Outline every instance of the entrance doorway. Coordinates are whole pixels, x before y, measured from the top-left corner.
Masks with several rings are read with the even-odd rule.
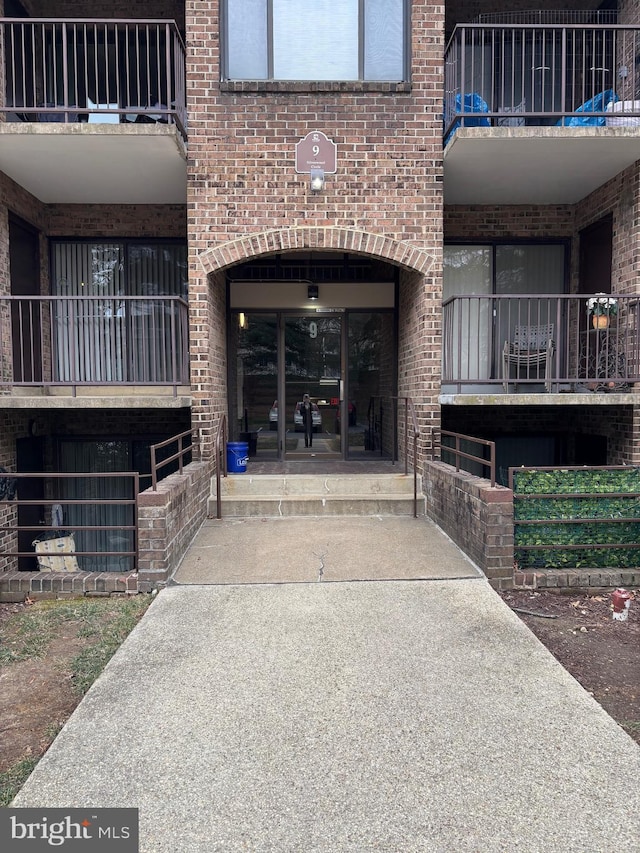
[[[233,310],[229,317],[229,415],[230,439],[248,442],[249,456],[263,460],[374,459],[391,458],[394,448],[390,415],[395,386],[395,327],[393,310],[344,309],[292,310],[269,313]],[[311,440],[306,440],[302,405],[305,393],[310,397],[312,426]]]
[[[285,421],[285,455],[289,458],[332,456],[342,457],[342,431],[341,404],[344,398],[345,374],[342,356],[343,346],[343,314],[321,315],[314,314],[300,317],[284,316],[284,394],[285,406],[283,414]],[[309,396],[311,423],[306,429],[303,398]],[[307,428],[312,431],[307,437]]]

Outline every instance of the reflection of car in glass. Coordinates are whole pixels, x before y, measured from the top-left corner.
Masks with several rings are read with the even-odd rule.
[[[270,430],[277,430],[278,414],[278,402],[276,398],[270,410],[269,415],[269,426]]]
[[[320,432],[322,428],[322,419],[320,411],[316,403],[311,403],[312,413],[312,424],[314,433]],[[294,412],[294,426],[296,432],[303,431],[302,401],[296,404]]]
[[[355,402],[349,401],[348,406],[348,426],[355,426],[357,423],[357,414]],[[337,408],[336,415],[336,432],[340,432],[340,407]]]

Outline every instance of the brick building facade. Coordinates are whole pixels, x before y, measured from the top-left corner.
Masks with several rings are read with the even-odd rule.
[[[231,440],[254,437],[257,455],[267,462],[310,459],[296,434],[303,392],[310,393],[321,424],[313,453],[330,459],[377,459],[403,450],[401,416],[394,422],[394,399],[411,397],[420,429],[419,466],[433,457],[440,429],[497,441],[499,468],[531,464],[640,463],[638,304],[638,209],[640,201],[635,68],[626,60],[637,39],[638,1],[628,0],[598,17],[595,3],[518,4],[505,13],[499,3],[350,2],[333,11],[322,1],[303,51],[290,33],[304,31],[303,13],[284,18],[278,0],[240,4],[232,0],[143,0],[136,2],[5,0],[4,46],[5,120],[0,128],[0,466],[17,473],[32,453],[48,471],[79,472],[93,452],[98,470],[136,470],[148,476],[148,445],[194,427],[209,465],[221,416],[227,416]],[[553,329],[547,362],[504,361],[517,326]],[[632,114],[626,124],[571,124],[577,109],[606,90]],[[600,291],[617,299],[617,321],[603,334],[591,325],[585,300]],[[565,57],[548,52],[560,32],[572,34],[574,78],[560,85],[547,71],[569,67]],[[313,163],[299,154],[315,132],[322,146],[320,189],[311,186]],[[325,61],[357,70],[319,73],[315,42],[333,45]],[[0,568],[11,568],[15,532],[3,531]],[[484,111],[465,124],[464,93],[478,97]],[[16,508],[0,504],[0,524],[9,528],[18,521]],[[51,498],[34,524],[50,521]],[[49,482],[42,496],[58,494]]]

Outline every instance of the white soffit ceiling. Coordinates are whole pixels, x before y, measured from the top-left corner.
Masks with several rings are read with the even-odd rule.
[[[460,128],[448,142],[444,156],[444,196],[446,204],[572,204],[582,199],[629,166],[640,159],[640,128]]]
[[[44,203],[99,204],[162,204],[186,202],[186,156],[184,143],[175,126],[161,125],[102,125],[28,124],[7,123],[0,126],[0,170]]]

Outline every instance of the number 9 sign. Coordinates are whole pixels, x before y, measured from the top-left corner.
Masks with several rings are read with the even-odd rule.
[[[297,173],[309,173],[312,168],[322,168],[325,174],[334,174],[336,170],[336,144],[321,131],[311,131],[296,144],[295,161],[295,168]]]

